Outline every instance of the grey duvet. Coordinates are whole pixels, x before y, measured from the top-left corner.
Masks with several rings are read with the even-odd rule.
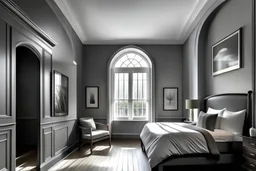
[[[165,159],[171,156],[191,154],[209,154],[217,156],[219,155],[219,153],[214,140],[210,133],[203,129],[189,124],[183,123],[170,123],[166,122],[160,123],[147,123],[144,127],[140,135],[141,140],[145,148],[145,151],[148,157],[151,168],[155,167],[156,165],[160,163]]]

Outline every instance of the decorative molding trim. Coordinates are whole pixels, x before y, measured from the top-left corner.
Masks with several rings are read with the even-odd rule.
[[[29,18],[27,14],[18,7],[13,1],[9,0],[1,0],[0,3],[1,4],[6,8],[15,16],[24,24],[30,28],[30,30],[31,30],[39,36],[51,46],[53,47],[57,45],[57,43],[41,29]]]
[[[2,139],[1,141],[0,139],[0,143],[5,142],[8,140],[6,139]]]
[[[82,41],[86,39],[86,37],[83,32],[82,28],[81,28],[79,23],[78,22],[73,16],[70,11],[65,2],[65,0],[53,0],[61,10],[60,10],[66,18],[68,22],[69,22],[71,26],[74,30],[80,40],[84,45],[86,43]]]
[[[54,155],[55,156],[59,154],[65,150],[67,147],[68,149],[68,143],[69,145],[68,141],[69,137],[68,134],[69,130],[68,132],[68,126],[66,125],[61,127],[55,128],[53,128],[53,144],[52,144]],[[56,135],[57,131],[62,130],[62,129],[66,129],[67,133],[66,137],[67,135],[67,140],[65,146],[60,149],[57,151],[56,150],[55,144],[56,142]]]
[[[178,39],[182,40],[183,45],[191,33],[200,21],[206,14],[209,9],[216,3],[223,0],[199,0],[196,5],[194,9],[191,13],[186,22],[180,34]]]
[[[11,115],[11,59],[10,57],[11,53],[11,49],[10,44],[11,46],[12,30],[11,32],[12,27],[8,24],[6,22],[6,112],[7,116],[13,117]]]
[[[43,139],[42,143],[43,151],[43,163],[49,161],[52,157],[52,153],[53,155],[52,150],[52,144],[53,140],[52,142],[53,137],[52,133],[53,135],[52,128],[46,128],[41,131],[43,131],[43,135],[42,139]],[[46,143],[46,136],[50,134],[51,134],[50,138],[51,136],[51,149],[50,156],[48,156],[47,158],[45,149]],[[49,129],[51,130],[46,131],[44,130]]]
[[[0,127],[4,127],[13,126],[17,124],[15,123],[8,123],[6,124],[0,124]],[[0,129],[0,131],[1,131],[1,130]]]
[[[76,118],[73,118],[69,119],[58,121],[49,122],[41,123],[41,126],[53,124],[56,124],[64,122],[74,121],[78,120]],[[55,118],[53,117],[46,117],[49,118]],[[44,117],[44,119],[45,119],[45,118]]]
[[[6,151],[5,156],[6,162],[5,164],[7,168],[0,168],[1,170],[5,170],[5,169],[9,170],[13,170],[10,168],[14,167],[12,165],[12,156],[10,152],[11,152],[12,149],[13,151],[12,140],[11,142],[12,136],[12,129],[10,128],[11,129],[6,129],[0,130],[0,136],[0,138],[2,138],[0,141],[0,143],[6,143]],[[1,136],[5,136],[3,137],[1,137]]]

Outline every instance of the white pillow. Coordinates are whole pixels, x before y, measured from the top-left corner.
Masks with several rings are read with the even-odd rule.
[[[230,112],[232,111],[225,110],[223,113],[221,120],[220,127],[220,129],[228,131],[233,133],[234,134],[238,134],[242,135],[243,131],[244,122],[246,110],[243,110],[235,112]]]
[[[219,129],[220,128],[220,124],[221,120],[224,110],[226,110],[226,108],[222,109],[214,109],[209,107],[207,111],[208,114],[218,114],[216,121],[215,128],[215,129]]]

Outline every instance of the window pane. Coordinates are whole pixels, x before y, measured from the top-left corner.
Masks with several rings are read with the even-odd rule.
[[[119,101],[115,101],[115,116],[120,117],[128,117],[128,100],[117,100]]]
[[[138,99],[142,100],[143,99],[147,99],[148,97],[147,92],[148,94],[148,87],[147,78],[147,74],[145,73],[133,73],[133,81],[132,79],[133,87],[133,99]]]
[[[143,73],[143,99],[148,99],[148,87],[147,74],[145,73]]]
[[[134,101],[133,100],[132,105],[133,116],[137,117],[142,116],[144,117],[148,115],[145,114],[147,114],[147,110],[148,106],[147,105],[147,101]]]
[[[129,82],[128,77],[128,73],[115,73],[115,85],[114,89],[115,95],[114,94],[115,99],[128,99],[128,94],[129,90],[128,86]]]
[[[130,54],[127,54],[128,58],[133,59],[135,56],[136,55],[132,53],[128,53]]]
[[[122,57],[116,62],[115,67],[131,67],[129,68],[134,67],[148,67],[148,65],[146,61],[140,56],[133,53],[129,53],[127,54]]]

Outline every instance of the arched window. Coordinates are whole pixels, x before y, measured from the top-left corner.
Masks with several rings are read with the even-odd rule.
[[[127,48],[122,50],[115,54],[110,64],[110,81],[109,79],[110,87],[110,111],[112,119],[110,120],[151,120],[152,108],[152,73],[152,64],[149,57],[142,51],[136,48]]]

